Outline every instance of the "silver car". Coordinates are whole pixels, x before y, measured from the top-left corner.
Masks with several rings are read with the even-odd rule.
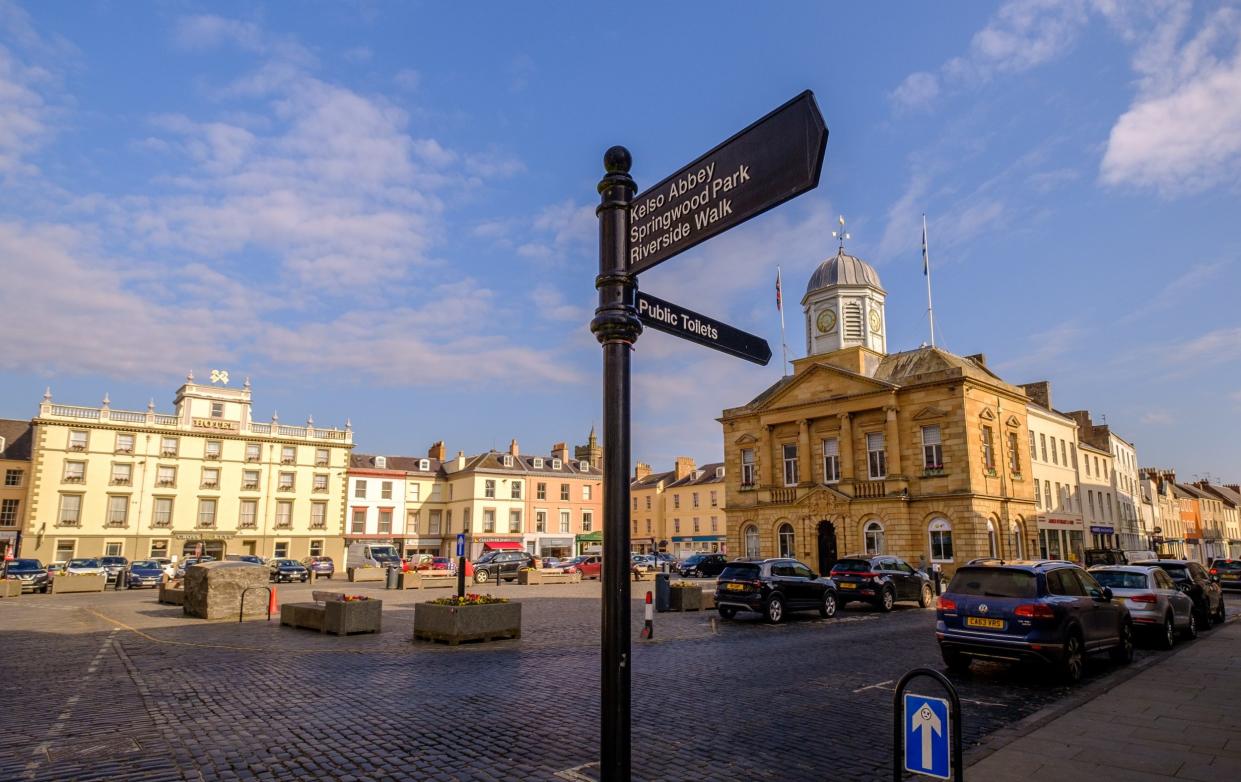
[[[63,571],[70,574],[107,575],[107,570],[101,560],[97,558],[75,558],[68,561]]]
[[[1143,630],[1163,649],[1172,649],[1178,633],[1184,638],[1195,638],[1198,632],[1192,599],[1178,588],[1166,572],[1157,566],[1134,565],[1108,565],[1089,568],[1089,572],[1101,586],[1111,588],[1115,600],[1123,602],[1129,610],[1135,629]]]

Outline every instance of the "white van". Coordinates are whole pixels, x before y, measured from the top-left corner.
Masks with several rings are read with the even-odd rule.
[[[391,542],[355,542],[350,544],[347,549],[346,568],[369,567],[386,567],[390,565],[400,567],[402,563],[399,552]]]

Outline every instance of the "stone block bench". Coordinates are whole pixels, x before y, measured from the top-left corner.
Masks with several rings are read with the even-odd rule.
[[[181,582],[175,582],[160,583],[157,601],[162,604],[177,605],[184,605],[185,599],[185,591]]]
[[[400,573],[398,588],[403,589],[444,588],[455,588],[457,581],[456,574],[448,574],[444,571],[409,571]]]
[[[355,601],[343,601],[343,594],[316,591],[311,594],[319,602],[285,603],[281,605],[281,624],[292,627],[310,629],[337,635],[348,635],[358,633],[377,633],[381,631],[382,615],[382,601],[375,599]]]
[[[378,567],[364,567],[362,568],[347,568],[347,576],[349,582],[357,582],[386,581],[386,568]]]
[[[579,583],[581,579],[581,573],[569,573],[556,569],[543,569],[535,570],[519,570],[518,577],[518,584],[525,584]]]
[[[0,598],[20,597],[22,593],[22,582],[16,578],[0,580]]]

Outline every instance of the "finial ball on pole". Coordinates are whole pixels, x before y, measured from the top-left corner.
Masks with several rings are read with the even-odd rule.
[[[632,164],[632,156],[628,149],[620,145],[609,148],[604,155],[604,160],[605,170],[610,173],[628,173]]]

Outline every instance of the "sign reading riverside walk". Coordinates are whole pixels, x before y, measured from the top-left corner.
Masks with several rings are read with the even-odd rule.
[[[635,291],[636,300],[635,305],[639,319],[647,326],[761,365],[766,365],[772,356],[767,340],[639,291]]]
[[[640,273],[708,239],[817,186],[829,134],[811,91],[804,92],[635,198],[630,209],[628,273]]]

